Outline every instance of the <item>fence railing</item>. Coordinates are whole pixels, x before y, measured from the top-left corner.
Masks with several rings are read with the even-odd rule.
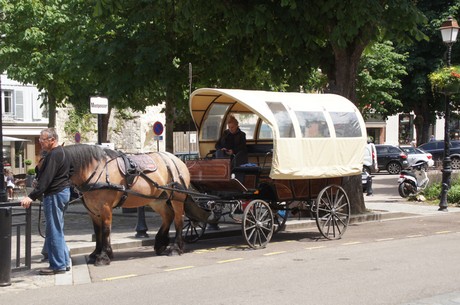
[[[31,209],[24,209],[20,206],[20,202],[2,202],[0,205],[0,286],[6,286],[11,284],[11,272],[23,271],[23,270],[31,270],[31,224],[32,220],[31,213]],[[16,247],[12,248],[12,244]]]

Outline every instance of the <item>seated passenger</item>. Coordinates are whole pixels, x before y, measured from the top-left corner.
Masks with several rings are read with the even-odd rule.
[[[224,131],[222,135],[218,141],[215,146],[216,150],[216,158],[228,157],[232,157],[232,167],[236,167],[247,163],[248,161],[246,142],[246,135],[239,127],[238,122],[234,116],[230,115],[227,121],[227,125],[228,129]]]

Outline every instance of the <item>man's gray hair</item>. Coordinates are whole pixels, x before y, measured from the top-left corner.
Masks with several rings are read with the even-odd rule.
[[[43,130],[42,129],[41,134],[47,134],[48,139],[49,138],[54,138],[57,142],[59,139],[59,137],[55,129],[56,128],[47,128]]]

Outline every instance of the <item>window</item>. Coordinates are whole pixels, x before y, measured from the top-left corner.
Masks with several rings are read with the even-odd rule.
[[[264,140],[273,139],[273,134],[272,130],[270,126],[264,122],[262,122],[260,128],[258,138],[260,140]]]
[[[13,115],[14,113],[13,96],[13,92],[11,91],[3,91],[2,107],[3,113],[7,115]]]
[[[239,126],[242,131],[246,133],[246,139],[250,140],[254,139],[255,130],[257,125],[258,120],[258,116],[256,114],[252,113],[230,113],[230,115],[232,115],[236,118],[239,123]]]
[[[213,104],[204,121],[202,125],[201,132],[201,136],[202,140],[218,140],[224,115],[229,107],[231,105],[225,104]]]
[[[273,114],[274,114],[277,125],[278,125],[280,137],[288,138],[292,138],[295,137],[293,124],[287,110],[283,104],[279,102],[267,102],[268,107],[269,107]]]
[[[297,111],[295,113],[300,125],[301,132],[303,137],[308,138],[319,138],[330,137],[329,129],[323,113],[321,112],[317,112]]]
[[[352,112],[330,112],[331,117],[333,122],[336,134],[336,137],[361,137],[362,135],[361,129],[356,113]]]

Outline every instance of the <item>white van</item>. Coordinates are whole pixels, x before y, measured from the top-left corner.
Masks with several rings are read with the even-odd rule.
[[[372,143],[368,143],[365,147],[364,151],[364,155],[363,170],[369,173],[374,173],[378,171],[377,154],[377,152],[374,144]]]

